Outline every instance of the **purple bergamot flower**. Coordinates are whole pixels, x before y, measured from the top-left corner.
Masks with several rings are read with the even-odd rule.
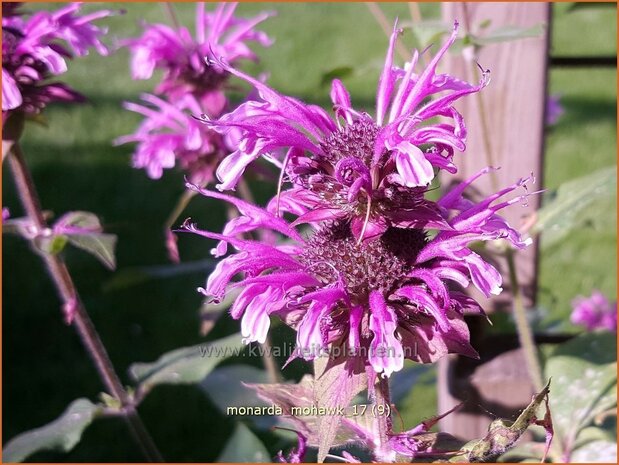
[[[422,363],[431,363],[447,353],[458,353],[475,357],[476,353],[469,343],[469,332],[463,318],[466,313],[484,314],[477,302],[452,286],[467,287],[470,282],[487,297],[501,292],[502,277],[496,269],[467,246],[473,242],[503,239],[519,249],[528,245],[496,212],[526,198],[528,192],[505,201],[505,196],[526,185],[526,178],[476,204],[463,197],[464,188],[490,169],[485,169],[456,187],[432,206],[442,220],[441,228],[401,227],[389,226],[381,235],[360,243],[355,237],[350,219],[311,222],[311,230],[300,232],[282,217],[234,197],[188,185],[208,197],[227,201],[236,206],[240,214],[226,225],[222,234],[203,231],[187,222],[186,230],[220,241],[213,252],[217,256],[225,255],[230,244],[236,251],[220,261],[208,279],[203,293],[215,301],[222,300],[232,286],[242,289],[230,310],[232,317],[241,320],[241,332],[246,342],[265,342],[270,325],[270,315],[276,315],[297,331],[295,356],[310,360],[329,351],[341,351],[364,357],[375,372],[387,376],[401,369],[405,358]],[[261,229],[277,232],[285,237],[286,242],[246,240],[240,236]],[[299,208],[297,215],[307,215],[307,209]]]
[[[84,101],[84,97],[64,83],[47,81],[53,76],[59,75],[67,71],[66,59],[86,55],[92,47],[101,55],[107,55],[108,51],[100,39],[108,31],[93,24],[96,20],[111,15],[111,10],[101,10],[81,16],[78,13],[81,3],[71,3],[55,12],[40,11],[27,18],[19,12],[19,4],[3,3],[2,32],[2,109],[4,122],[11,111],[20,111],[28,115],[37,114],[50,102],[59,101],[79,102]]]
[[[296,203],[309,208],[309,214],[298,221],[312,221],[328,219],[351,220],[352,234],[359,239],[368,239],[382,234],[390,227],[410,227],[412,222],[442,222],[441,216],[423,197],[438,168],[454,173],[456,168],[452,161],[454,151],[465,151],[466,129],[462,117],[452,105],[460,98],[479,91],[489,82],[489,74],[485,71],[480,82],[474,85],[445,74],[436,74],[437,64],[457,37],[457,22],[453,32],[420,75],[415,73],[419,55],[416,51],[402,69],[393,66],[394,45],[401,30],[394,29],[377,91],[375,116],[353,109],[348,91],[338,79],[333,81],[331,93],[335,119],[321,108],[278,93],[261,82],[235,69],[222,57],[215,55],[209,62],[252,84],[259,93],[260,99],[244,103],[234,111],[218,119],[205,118],[205,123],[223,133],[241,130],[240,146],[219,165],[216,173],[220,183],[217,187],[221,190],[234,189],[247,166],[262,155],[281,165],[282,177],[292,182],[292,188],[279,196],[290,204]]]
[[[143,115],[144,119],[134,133],[116,139],[114,144],[137,143],[137,147],[133,155],[132,165],[136,168],[144,168],[151,179],[160,179],[164,170],[178,166],[187,173],[191,182],[203,185],[211,181],[217,164],[225,155],[229,154],[236,141],[230,139],[231,135],[223,136],[211,130],[191,116],[202,113],[202,107],[192,94],[187,94],[172,104],[162,98],[149,94],[142,94],[143,104],[127,102],[123,105],[126,109]]]
[[[204,114],[219,116],[225,107],[226,99],[222,89],[229,76],[228,72],[223,68],[207,63],[204,57],[214,53],[225,58],[227,62],[235,64],[242,60],[257,60],[256,56],[247,43],[254,42],[264,46],[271,46],[271,40],[264,32],[256,30],[256,26],[271,15],[267,13],[262,13],[253,18],[240,18],[234,15],[237,3],[220,3],[213,12],[206,12],[204,2],[199,2],[196,7],[196,33],[194,38],[185,26],[172,27],[162,24],[144,24],[144,32],[140,37],[123,41],[131,53],[131,70],[133,79],[150,79],[157,68],[164,71],[163,79],[156,89],[156,93],[168,96],[171,102],[191,92],[205,108]]]
[[[272,41],[263,33],[254,27],[268,17],[270,13],[263,13],[251,19],[238,18],[234,15],[236,4],[219,4],[213,12],[206,12],[204,3],[198,3],[196,13],[196,39],[192,38],[188,29],[181,26],[174,28],[161,24],[144,25],[144,32],[140,38],[123,41],[131,53],[131,72],[134,79],[149,79],[156,68],[164,71],[163,81],[155,88],[156,96],[148,94],[141,96],[146,105],[128,102],[124,105],[126,109],[142,114],[145,118],[134,134],[118,138],[114,143],[138,142],[133,157],[133,167],[144,168],[151,179],[161,178],[164,169],[179,167],[187,174],[191,182],[204,185],[213,180],[215,167],[239,145],[239,131],[230,131],[223,136],[195,119],[202,115],[211,118],[219,118],[224,111],[230,111],[226,84],[230,75],[226,70],[205,60],[204,56],[215,51],[228,61],[236,64],[245,59],[256,60],[256,56],[250,49],[247,42],[255,42],[264,46],[270,45]]]
[[[578,296],[572,302],[573,309],[570,320],[573,324],[584,326],[588,331],[592,331],[601,329],[617,332],[617,303],[609,300],[603,293],[595,289],[590,297]]]

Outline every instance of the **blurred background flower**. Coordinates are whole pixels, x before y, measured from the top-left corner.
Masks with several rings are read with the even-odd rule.
[[[110,15],[112,11],[107,9],[96,11],[83,15],[78,14],[81,7],[81,3],[72,3],[54,12],[40,11],[33,14],[22,12],[23,6],[18,3],[2,3],[2,44],[3,48],[2,73],[2,100],[3,122],[11,110],[20,110],[27,114],[37,114],[51,101],[83,102],[85,98],[66,84],[58,82],[47,82],[51,77],[65,73],[67,69],[66,59],[87,55],[90,49],[94,48],[102,56],[108,55],[108,50],[101,40],[108,30],[94,24],[95,21]]]
[[[578,296],[572,302],[573,309],[570,320],[573,324],[584,326],[589,331],[601,329],[617,332],[617,302],[612,302],[602,293],[598,290],[594,290],[590,297]]]

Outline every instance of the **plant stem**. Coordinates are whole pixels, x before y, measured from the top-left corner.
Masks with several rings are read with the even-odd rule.
[[[390,390],[388,378],[383,378],[379,373],[377,385],[375,387],[375,396],[372,402],[376,408],[376,412],[375,417],[377,422],[379,443],[374,451],[376,459],[380,462],[396,462],[396,453],[389,447],[388,438],[393,430],[391,415]]]
[[[523,303],[522,296],[518,280],[516,267],[514,257],[514,253],[512,249],[507,249],[506,253],[506,257],[508,265],[513,303],[513,312],[520,344],[524,353],[528,372],[536,393],[540,392],[544,386],[542,379],[542,373],[532,332],[527,319],[526,310]]]
[[[121,402],[124,417],[132,435],[149,461],[156,462],[163,462],[163,458],[154,443],[137,412],[133,401],[124,388],[113,366],[105,348],[87,312],[83,305],[65,262],[59,255],[40,254],[59,294],[65,310],[73,312],[72,322],[106,389]],[[16,142],[11,148],[8,158],[19,197],[26,213],[39,232],[48,228],[42,210],[34,182],[23,156],[20,145]]]

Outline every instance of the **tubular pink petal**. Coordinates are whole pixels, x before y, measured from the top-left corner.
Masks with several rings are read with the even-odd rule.
[[[378,126],[382,126],[386,110],[389,104],[395,80],[395,75],[392,68],[393,64],[394,47],[398,37],[402,32],[402,30],[397,28],[397,19],[395,22],[393,31],[391,35],[383,69],[380,78],[376,98],[376,122]]]

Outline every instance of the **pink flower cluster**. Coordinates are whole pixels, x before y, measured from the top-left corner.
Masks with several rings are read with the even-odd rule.
[[[88,54],[92,47],[101,55],[107,55],[108,50],[100,38],[107,33],[107,29],[96,26],[93,22],[111,14],[111,10],[102,10],[79,16],[80,3],[71,3],[55,12],[40,11],[26,18],[20,11],[20,3],[2,3],[2,49],[3,53],[2,70],[2,101],[3,123],[12,111],[21,111],[27,114],[38,114],[48,103],[57,101],[80,102],[84,100],[83,96],[62,82],[49,82],[50,77],[64,74],[67,70],[67,59]]]
[[[402,369],[405,358],[427,364],[450,352],[478,356],[470,344],[465,314],[484,314],[480,305],[460,290],[472,284],[486,296],[501,293],[502,278],[498,271],[469,246],[476,242],[502,239],[518,249],[530,244],[497,213],[531,194],[511,195],[518,189],[526,189],[527,179],[523,179],[476,204],[465,197],[464,190],[492,168],[485,169],[455,187],[436,202],[425,196],[438,170],[455,173],[454,153],[465,149],[466,129],[463,119],[453,105],[458,99],[480,91],[488,82],[487,71],[476,85],[436,72],[438,63],[456,39],[457,27],[424,70],[418,72],[418,52],[401,69],[393,65],[393,49],[399,30],[393,32],[378,87],[374,117],[353,107],[348,91],[340,81],[334,79],[331,90],[334,118],[321,108],[283,95],[218,58],[217,65],[253,85],[261,98],[247,102],[218,119],[205,118],[205,124],[226,135],[241,132],[238,147],[218,166],[219,190],[233,189],[249,163],[266,156],[282,166],[282,181],[291,185],[280,193],[264,209],[227,195],[188,185],[208,197],[222,199],[236,206],[240,215],[229,222],[221,234],[201,230],[189,223],[185,229],[219,241],[213,255],[224,256],[231,245],[235,251],[219,262],[202,291],[215,300],[221,300],[232,287],[242,289],[231,308],[232,317],[241,320],[241,331],[246,341],[264,342],[267,336],[271,315],[276,315],[297,331],[297,356],[310,360],[335,346],[363,356],[374,371],[387,376]],[[251,240],[246,234],[261,230],[279,233],[285,241]]]
[[[201,2],[196,6],[196,33],[194,38],[185,26],[172,27],[162,24],[143,24],[144,32],[140,37],[122,42],[131,52],[131,74],[134,79],[150,79],[157,68],[163,71],[162,81],[155,87],[155,95],[147,94],[142,95],[143,104],[126,103],[124,108],[142,114],[145,118],[134,133],[117,139],[116,144],[134,142],[138,144],[133,156],[133,167],[145,169],[149,177],[156,179],[161,177],[164,169],[179,167],[188,175],[192,182],[204,185],[212,180],[215,167],[235,146],[235,139],[221,136],[195,119],[202,114],[215,119],[228,109],[229,102],[225,92],[229,73],[206,58],[216,53],[235,65],[243,60],[257,60],[248,45],[249,41],[268,47],[272,41],[262,32],[254,28],[269,16],[266,12],[250,19],[239,18],[234,15],[237,4],[231,3],[220,3],[213,12],[206,12],[205,4]]]

